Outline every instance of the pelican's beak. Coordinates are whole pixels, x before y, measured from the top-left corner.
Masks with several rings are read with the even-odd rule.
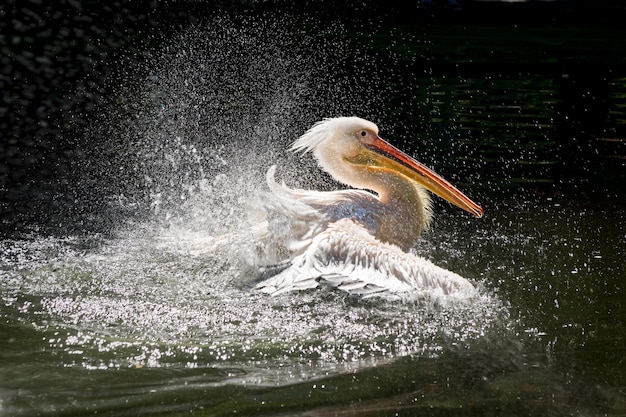
[[[471,200],[459,190],[447,181],[430,169],[409,156],[384,140],[377,136],[373,140],[364,146],[374,152],[385,157],[385,165],[389,166],[423,186],[435,194],[444,199],[479,218],[483,216],[484,212],[482,208]]]

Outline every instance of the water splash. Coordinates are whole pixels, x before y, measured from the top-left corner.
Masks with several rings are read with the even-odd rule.
[[[323,98],[316,91],[321,79],[332,76],[321,72],[320,59],[331,60],[327,49],[321,55],[320,44],[340,50],[323,36],[310,38],[293,20],[234,22],[226,19],[209,27],[194,27],[176,36],[146,63],[148,75],[120,88],[121,110],[102,117],[110,137],[90,153],[94,159],[108,159],[100,166],[99,181],[106,181],[111,193],[110,203],[143,213],[130,223],[118,218],[113,237],[87,234],[80,237],[50,238],[35,235],[28,239],[2,242],[2,313],[43,334],[44,349],[57,354],[63,366],[91,369],[142,367],[229,367],[245,370],[220,378],[218,384],[239,381],[270,385],[373,365],[406,355],[435,356],[451,346],[467,346],[507,320],[506,309],[486,291],[469,304],[438,305],[388,302],[384,300],[360,301],[335,292],[318,291],[273,298],[249,292],[242,282],[246,262],[240,251],[249,229],[259,223],[264,215],[257,196],[265,189],[263,177],[268,166],[278,162],[292,186],[324,187],[326,182],[313,170],[301,169],[306,163],[284,153],[285,146],[315,120],[337,114],[337,96],[345,96],[342,90]],[[225,233],[238,236],[213,253],[203,250],[204,245]]]
[[[55,242],[55,248],[63,248],[64,255],[55,259],[34,259],[42,242],[13,244],[12,248],[21,247],[29,261],[21,261],[15,271],[4,276],[6,285],[15,292],[4,297],[4,308],[17,311],[20,321],[31,324],[44,333],[51,348],[65,353],[68,363],[89,367],[168,366],[205,366],[223,363],[274,366],[278,360],[282,363],[351,363],[386,359],[408,354],[436,355],[447,343],[462,344],[481,337],[494,319],[493,300],[485,295],[473,301],[472,305],[428,306],[421,304],[355,300],[339,293],[320,291],[273,298],[249,292],[232,284],[239,273],[226,260],[188,256],[164,250],[151,238],[135,235],[105,243],[100,249],[86,253],[68,249],[63,241]],[[477,309],[490,313],[476,315]]]

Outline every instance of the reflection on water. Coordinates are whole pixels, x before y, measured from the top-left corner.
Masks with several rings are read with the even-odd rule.
[[[148,390],[162,391],[161,384],[185,387],[189,380],[206,387],[230,385],[277,386],[343,373],[386,363],[395,358],[408,355],[430,358],[438,356],[450,345],[469,347],[478,339],[507,323],[508,315],[497,300],[486,292],[469,303],[446,305],[400,304],[381,300],[362,302],[334,292],[319,291],[274,298],[250,292],[236,283],[240,270],[235,259],[190,255],[188,230],[179,235],[145,236],[134,234],[125,238],[95,242],[73,238],[59,240],[36,238],[31,241],[4,241],[2,315],[11,319],[10,335],[4,342],[8,361],[21,359],[17,367],[3,368],[4,400],[9,413],[27,413],[53,406],[40,397],[51,384],[64,387],[61,393],[46,393],[46,397],[62,412],[82,409],[86,403],[61,403],[67,389],[71,391],[81,386],[67,380],[63,368],[82,379],[92,374],[96,381],[116,379],[102,370],[119,371],[133,380],[136,374]],[[106,398],[116,393],[106,391],[85,396],[84,402],[101,401],[105,407],[113,406]],[[33,372],[42,374],[45,384],[30,380]],[[25,339],[35,339],[34,347],[23,346]],[[147,380],[142,378],[144,368],[150,369]],[[170,369],[172,373],[157,372],[157,368]]]
[[[425,109],[429,118],[420,122],[425,126],[431,126],[427,132],[425,140],[420,146],[425,155],[434,154],[437,158],[436,163],[442,163],[459,177],[471,182],[489,178],[488,188],[494,189],[517,187],[522,183],[543,183],[555,181],[554,165],[558,163],[557,145],[553,140],[556,97],[556,90],[552,79],[540,74],[529,74],[522,76],[505,76],[481,78],[442,77],[418,80],[427,85],[428,95],[432,97]],[[448,139],[450,152],[446,154],[446,146],[441,146],[442,137]]]
[[[624,109],[625,91],[621,44],[613,42],[613,31],[601,32],[584,28],[577,35],[566,28],[554,29],[522,25],[513,32],[498,26],[470,25],[445,25],[434,23],[378,30],[373,36],[370,30],[356,30],[351,41],[363,57],[352,73],[359,81],[358,87],[383,105],[386,111],[381,115],[373,107],[366,110],[379,124],[384,134],[416,150],[417,156],[451,178],[476,186],[487,195],[499,192],[529,191],[548,196],[564,194],[598,198],[620,198],[624,192],[623,182],[626,174],[624,139],[626,135]],[[515,43],[543,45],[525,49]],[[587,62],[597,58],[603,63]],[[561,36],[569,39],[564,45]]]
[[[466,76],[460,70],[452,75],[415,77],[409,72],[399,78],[397,95],[393,95],[389,105],[396,113],[389,126],[397,138],[405,138],[406,145],[414,148],[416,153],[447,176],[477,187],[489,194],[505,191],[527,190],[542,194],[590,194],[600,198],[620,196],[624,190],[621,184],[625,175],[624,89],[623,78],[596,79],[601,74],[535,73],[509,73],[477,76],[471,73]],[[407,108],[405,99],[412,103]],[[583,97],[581,102],[576,92]]]
[[[189,231],[141,231],[113,240],[98,237],[55,239],[34,236],[26,240],[3,242],[2,302],[3,328],[3,410],[9,415],[124,410],[135,415],[207,407],[217,414],[237,411],[254,415],[261,409],[276,410],[363,401],[363,410],[379,407],[417,409],[471,407],[485,411],[496,402],[502,410],[567,414],[608,407],[624,407],[617,387],[624,385],[624,364],[619,353],[624,341],[622,281],[624,252],[626,217],[616,206],[596,207],[554,201],[548,204],[512,204],[513,210],[496,212],[480,224],[468,218],[459,225],[458,212],[441,213],[436,228],[425,236],[419,251],[441,265],[476,279],[482,294],[469,304],[431,305],[352,299],[340,293],[317,291],[273,298],[251,293],[237,285],[238,259],[195,255],[185,250],[202,239],[189,237]],[[564,214],[555,219],[554,209]]]
[[[394,411],[412,414],[537,415],[623,414],[626,409],[624,345],[624,270],[626,217],[621,200],[586,199],[594,187],[610,197],[623,195],[626,78],[621,74],[589,77],[582,71],[473,72],[461,69],[424,72],[403,58],[365,78],[370,87],[352,89],[358,69],[345,70],[345,60],[331,67],[346,47],[329,32],[312,42],[298,32],[296,22],[248,22],[242,28],[225,19],[219,25],[192,28],[172,40],[146,64],[149,74],[120,87],[112,112],[100,116],[85,142],[85,156],[95,168],[86,168],[77,184],[110,193],[97,216],[110,220],[107,232],[47,233],[49,224],[33,224],[0,243],[0,415],[145,415],[194,412],[211,415],[299,413],[376,415]],[[259,222],[258,197],[267,165],[279,162],[290,185],[318,188],[333,186],[314,169],[314,163],[285,154],[284,147],[315,120],[338,113],[359,115],[376,120],[385,136],[455,182],[480,194],[487,215],[479,221],[439,202],[435,224],[414,251],[474,281],[480,294],[469,302],[388,302],[384,300],[359,300],[331,291],[312,291],[274,298],[248,292],[246,284],[246,229]],[[201,250],[216,234],[236,231],[236,238],[215,253]],[[379,91],[385,105],[360,99],[371,88]],[[56,217],[55,228],[85,219]],[[326,75],[320,61],[332,69]]]

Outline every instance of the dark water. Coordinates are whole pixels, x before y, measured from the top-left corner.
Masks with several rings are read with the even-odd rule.
[[[11,89],[24,105],[2,147],[2,240],[0,244],[0,415],[8,415],[404,415],[622,415],[626,413],[625,182],[626,68],[623,29],[605,13],[624,13],[618,6],[576,12],[572,2],[549,7],[549,16],[529,22],[522,19],[534,15],[526,9],[499,9],[501,23],[485,22],[478,7],[467,3],[460,15],[441,6],[412,15],[382,16],[376,24],[364,13],[329,26],[319,12],[293,17],[260,6],[226,9],[195,3],[178,3],[131,20],[131,12],[76,10],[69,22],[51,20],[72,30],[50,42],[84,39],[74,50],[101,63],[64,79],[68,85],[45,81],[64,73],[65,60],[45,62],[46,53],[20,56],[15,78],[36,80]],[[286,153],[285,147],[317,119],[353,113],[377,122],[383,136],[450,179],[485,207],[486,216],[478,221],[438,200],[436,220],[414,251],[476,282],[480,295],[469,303],[410,303],[353,299],[334,292],[317,291],[272,298],[247,292],[246,229],[260,221],[259,199],[266,167],[278,162],[278,175],[290,184],[318,188],[333,187],[312,162]],[[204,250],[211,238],[227,232],[233,236],[217,253]],[[50,101],[24,96],[27,87],[52,92]],[[123,29],[100,33],[98,13]],[[36,113],[54,107],[58,123]],[[15,41],[8,51],[19,56]]]

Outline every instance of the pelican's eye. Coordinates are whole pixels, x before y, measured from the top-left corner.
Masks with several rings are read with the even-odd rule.
[[[356,135],[361,142],[365,144],[371,144],[374,140],[375,135],[370,131],[365,129],[356,132]]]

